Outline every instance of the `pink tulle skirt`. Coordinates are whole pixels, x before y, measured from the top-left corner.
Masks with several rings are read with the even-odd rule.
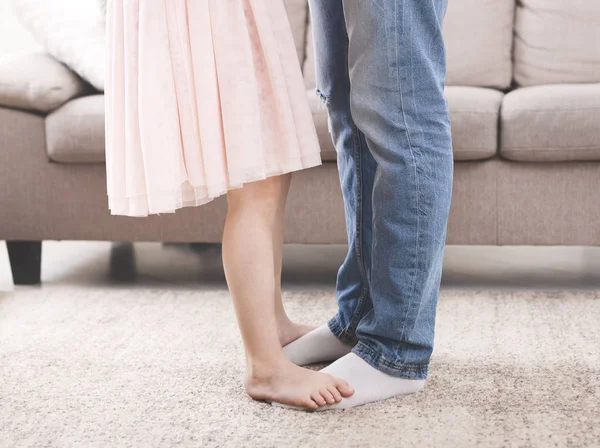
[[[281,0],[109,0],[107,15],[106,146],[107,183],[111,214],[134,216],[173,212],[182,207],[204,204],[234,188],[240,188],[247,183],[321,164],[319,146],[285,8]]]

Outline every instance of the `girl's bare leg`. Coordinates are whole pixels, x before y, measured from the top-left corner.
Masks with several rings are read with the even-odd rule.
[[[275,312],[278,328],[280,344],[284,346],[315,329],[315,326],[294,323],[288,316],[283,305],[282,294],[282,262],[284,235],[284,228],[285,208],[292,176],[284,176],[282,179],[282,187],[279,195],[277,207],[277,214],[273,236],[274,258],[274,276]]]
[[[246,353],[246,390],[252,398],[308,408],[314,408],[339,401],[344,397],[352,395],[353,391],[347,383],[331,376],[296,366],[285,357],[279,337],[278,324],[275,309],[276,269],[274,235],[283,216],[280,211],[282,199],[289,181],[289,174],[247,184],[241,189],[228,192],[229,206],[223,240],[223,259],[227,281],[232,297]]]

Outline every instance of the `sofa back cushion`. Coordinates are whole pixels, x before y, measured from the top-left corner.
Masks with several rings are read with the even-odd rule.
[[[305,61],[303,67],[303,71],[306,87],[311,90],[316,88],[316,68],[315,64],[314,43],[312,28],[312,25],[309,18],[309,22],[306,37],[306,50]]]
[[[515,79],[518,84],[524,86],[565,83],[600,83],[600,0],[521,0],[517,10],[515,52]]]
[[[296,45],[299,60],[302,64],[305,58],[306,40],[306,33],[308,18],[308,0],[284,0],[284,1],[290,22]]]
[[[493,87],[502,89],[510,87],[512,75],[512,55],[515,0],[450,0],[444,24],[444,33],[446,40],[448,67],[447,65],[447,84],[457,86]],[[307,87],[314,88],[314,56],[309,32],[304,71]]]
[[[512,52],[513,44],[515,0],[449,0],[448,10],[444,22],[444,35],[446,40],[447,56],[447,84],[486,87],[493,87],[502,89],[510,87],[512,76]]]

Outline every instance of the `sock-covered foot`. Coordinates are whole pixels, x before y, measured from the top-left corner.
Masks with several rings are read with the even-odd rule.
[[[330,375],[296,366],[287,360],[277,365],[264,369],[258,368],[248,369],[245,384],[248,395],[254,399],[270,402],[274,405],[304,409],[315,409],[321,406],[338,402],[344,397],[349,397],[354,391],[345,381],[334,377]]]
[[[283,347],[289,344],[312,331],[316,328],[315,326],[295,323],[287,319],[284,323],[278,323],[279,337],[280,343]]]
[[[285,355],[295,364],[301,366],[336,360],[352,351],[352,345],[343,343],[332,333],[327,324],[325,324],[299,338],[287,345],[283,348]]]
[[[398,396],[412,394],[422,389],[425,385],[426,380],[413,380],[396,377],[382,372],[374,368],[354,353],[350,353],[321,371],[345,380],[354,388],[355,392],[352,396],[342,399],[339,403],[318,408],[318,410],[339,409],[345,409]]]

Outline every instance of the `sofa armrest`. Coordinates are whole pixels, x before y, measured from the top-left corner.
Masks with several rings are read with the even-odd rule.
[[[10,55],[0,58],[0,106],[31,110],[46,113],[55,109],[74,98],[91,92],[91,87],[68,68],[46,53],[32,53],[26,54]]]

